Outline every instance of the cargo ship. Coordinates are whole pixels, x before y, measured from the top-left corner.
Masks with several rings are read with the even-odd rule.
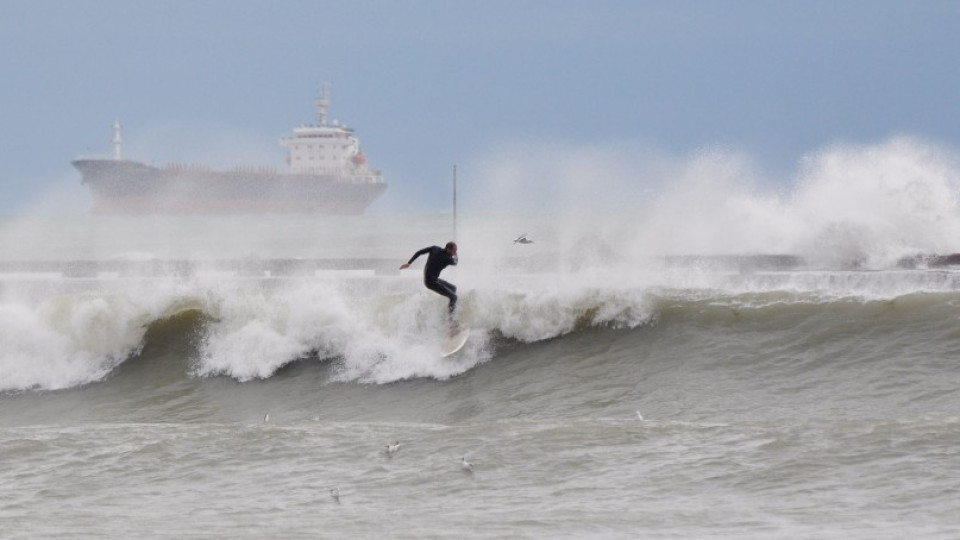
[[[168,165],[162,168],[122,158],[122,135],[119,121],[114,123],[114,156],[110,158],[78,158],[71,163],[82,174],[82,183],[88,187],[92,196],[91,212],[114,214],[178,214],[308,213],[353,215],[362,213],[388,187],[379,171],[369,168],[353,129],[338,122],[328,123],[329,85],[324,84],[316,101],[318,123],[293,129],[292,135],[281,139],[280,144],[287,148],[287,169],[282,171],[269,167],[242,167],[219,171],[200,165]]]

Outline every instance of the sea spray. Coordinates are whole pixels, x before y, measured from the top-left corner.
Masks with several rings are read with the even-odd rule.
[[[960,250],[960,216],[957,205],[960,182],[960,163],[953,152],[915,139],[899,138],[873,146],[835,146],[813,154],[806,158],[790,203],[792,218],[807,224],[806,232],[793,239],[793,250],[825,265],[853,260],[869,267],[890,267],[901,257],[921,253],[947,253]]]
[[[901,257],[925,253],[948,253],[960,251],[960,213],[957,206],[960,187],[960,163],[955,150],[916,138],[899,137],[873,144],[838,144],[812,152],[800,159],[800,168],[792,177],[772,178],[747,154],[723,149],[704,149],[682,160],[638,148],[631,154],[519,144],[515,149],[499,148],[483,162],[483,176],[479,182],[479,200],[503,201],[506,208],[524,207],[529,214],[543,216],[538,227],[512,231],[544,239],[568,262],[606,252],[617,254],[602,264],[636,265],[642,259],[664,255],[789,254],[803,257],[810,265],[822,268],[891,268]],[[471,241],[506,259],[519,253],[504,231],[497,239],[464,229]],[[559,163],[577,163],[559,173],[548,163],[551,156]],[[524,254],[541,252],[545,246],[536,243],[525,248]],[[657,163],[637,164],[637,156],[646,156]]]

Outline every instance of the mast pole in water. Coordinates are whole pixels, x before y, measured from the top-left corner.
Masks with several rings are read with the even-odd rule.
[[[122,128],[119,120],[117,119],[114,123],[114,137],[113,141],[115,149],[114,159],[118,161],[122,160],[122,151],[121,153],[122,138],[121,134]]]
[[[457,167],[455,164],[453,167],[453,241],[455,242],[457,238]]]

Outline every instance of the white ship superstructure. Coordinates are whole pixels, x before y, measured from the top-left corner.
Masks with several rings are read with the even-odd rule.
[[[360,177],[356,180],[374,181],[376,175],[368,169],[358,140],[354,135],[353,129],[336,121],[332,124],[328,124],[327,115],[329,104],[329,85],[324,84],[316,101],[318,125],[303,126],[293,129],[293,136],[281,139],[280,144],[288,149],[288,165],[292,174],[334,174]]]

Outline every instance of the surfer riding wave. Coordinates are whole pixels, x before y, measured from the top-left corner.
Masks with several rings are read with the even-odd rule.
[[[437,246],[426,247],[418,251],[405,263],[400,266],[401,270],[408,268],[419,256],[427,254],[428,258],[424,270],[424,285],[429,289],[449,299],[448,311],[451,318],[455,310],[457,299],[457,287],[438,277],[442,270],[451,265],[458,265],[457,244],[451,241],[446,244],[444,248]]]

